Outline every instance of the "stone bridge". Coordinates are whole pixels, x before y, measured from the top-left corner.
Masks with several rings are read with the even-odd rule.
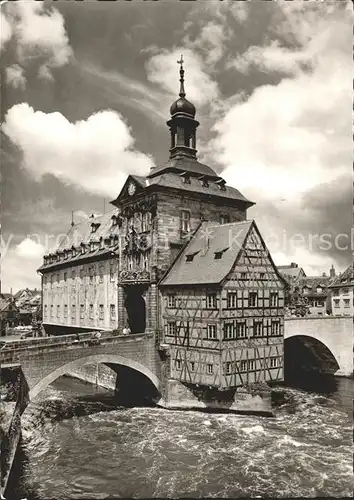
[[[34,339],[6,344],[1,351],[1,368],[21,368],[28,391],[28,399],[31,400],[57,378],[79,367],[89,364],[103,363],[116,370],[120,367],[125,367],[141,374],[151,382],[159,393],[162,389],[162,385],[160,381],[161,371],[161,364],[153,335],[145,334],[135,334],[127,336],[113,336],[108,332],[103,332],[100,340],[92,339],[92,333],[86,334],[81,334],[78,341],[71,335]]]
[[[335,362],[334,374],[338,376],[351,376],[353,373],[353,317],[337,317],[327,316],[324,317],[285,318],[284,338],[285,342],[289,339],[297,339],[302,342],[308,347],[313,349],[318,354],[318,358],[324,360],[329,355]]]

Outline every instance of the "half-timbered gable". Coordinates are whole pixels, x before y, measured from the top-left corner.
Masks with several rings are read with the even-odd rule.
[[[215,226],[203,223],[160,284],[164,343],[171,345],[172,376],[182,381],[219,387],[224,389],[260,381],[278,380],[283,378],[283,353],[284,305],[283,282],[272,260],[256,225],[252,220]]]

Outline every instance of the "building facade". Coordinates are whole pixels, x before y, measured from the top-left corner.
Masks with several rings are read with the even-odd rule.
[[[353,263],[341,274],[337,278],[330,286],[332,307],[332,312],[334,316],[354,316],[354,286]]]
[[[248,208],[254,204],[232,187],[210,167],[198,161],[196,154],[196,132],[199,122],[195,120],[195,107],[185,97],[183,67],[180,71],[181,86],[179,96],[170,108],[171,118],[167,123],[170,134],[170,156],[165,164],[154,167],[147,177],[129,175],[117,198],[111,201],[114,210],[72,227],[55,252],[45,256],[41,267],[43,298],[43,324],[47,332],[56,334],[95,330],[115,330],[119,333],[128,325],[132,333],[150,332],[154,334],[159,344],[169,348],[171,355],[171,376],[177,380],[220,388],[235,387],[245,382],[264,381],[283,378],[283,327],[284,303],[282,279],[272,261],[254,222],[246,221]],[[190,282],[189,269],[177,286],[171,280],[179,268],[181,259],[187,258],[201,235],[212,229],[218,233],[214,239],[209,238],[210,248],[202,250],[191,264],[201,263],[206,280]],[[231,227],[244,235],[239,247],[225,242]]]

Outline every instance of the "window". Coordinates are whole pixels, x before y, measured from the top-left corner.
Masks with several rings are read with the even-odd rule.
[[[94,319],[94,309],[93,304],[90,304],[89,309],[89,319],[92,320]]]
[[[182,210],[181,213],[181,230],[184,232],[189,232],[190,230],[190,212],[186,210]]]
[[[91,265],[89,268],[89,280],[91,284],[93,283],[94,269],[93,265],[92,267]]]
[[[340,306],[340,300],[338,299],[334,299],[334,306],[335,308],[339,308]]]
[[[220,217],[220,224],[226,224],[230,222],[230,219],[229,214],[221,214]]]
[[[127,262],[128,270],[132,270],[133,268],[133,257],[132,255],[128,255],[127,258]]]
[[[64,306],[64,318],[67,318],[68,316],[68,306],[66,303]]]
[[[52,275],[50,275],[50,283],[53,284],[54,278],[54,276]]]
[[[181,360],[175,360],[175,365],[177,370],[181,370]]]
[[[232,309],[236,308],[237,306],[237,294],[235,293],[228,293],[227,298],[227,308]]]
[[[47,317],[47,312],[48,314],[47,307],[47,303],[44,307],[44,316]]]
[[[318,294],[319,292],[319,294],[322,293],[322,287],[318,286],[316,290]]]
[[[270,293],[270,307],[278,307],[278,294],[276,293]]]
[[[57,273],[56,278],[57,282],[61,281],[60,280],[60,275],[61,274]]]
[[[332,294],[334,295],[332,296],[338,296],[339,295],[339,291],[337,290],[333,290]]]
[[[232,364],[234,363],[230,362],[226,362],[225,365],[225,373],[227,374],[231,374],[232,372]]]
[[[212,340],[217,339],[217,332],[216,325],[214,324],[208,324],[207,327],[207,338]]]
[[[249,295],[248,306],[251,307],[256,307],[257,305],[257,293],[255,292],[250,292]]]
[[[176,336],[177,328],[176,322],[172,321],[169,321],[171,322],[168,322],[167,327],[168,331],[168,335],[174,336],[175,334]]]
[[[237,322],[236,327],[236,338],[245,338],[246,336],[246,323],[244,322]]]
[[[116,313],[115,304],[111,304],[110,307],[110,318],[111,320],[115,320],[116,318]]]
[[[245,360],[241,360],[240,363],[240,371],[243,372],[247,371],[247,361]]]
[[[57,305],[57,318],[60,318],[60,305]]]
[[[74,303],[71,308],[71,315],[72,319],[76,319],[76,306]]]
[[[250,371],[254,371],[255,367],[255,361],[253,360],[248,360],[247,367],[248,365],[248,370]]]
[[[278,358],[276,357],[270,357],[270,368],[276,368],[278,365]]]
[[[217,306],[216,293],[209,293],[211,294],[207,294],[206,301],[206,308],[209,309],[215,309]]]
[[[151,214],[150,212],[146,212],[142,214],[141,219],[141,231],[144,232],[150,229],[151,223]]]
[[[350,306],[350,299],[344,299],[344,306],[345,308],[349,308]]]
[[[305,287],[303,289],[303,294],[308,294],[308,289],[309,288]]]
[[[110,282],[114,282],[115,278],[115,265],[112,263],[110,263]]]
[[[84,268],[81,268],[79,272],[80,279],[83,279],[84,277]]]
[[[243,280],[247,279],[247,273],[245,272],[241,272],[241,279]]]
[[[104,266],[102,265],[100,265],[99,270],[99,282],[102,283],[104,282]]]
[[[73,269],[71,274],[71,278],[74,280],[76,277],[76,271],[77,270]]]
[[[64,282],[68,281],[67,280],[67,272],[64,272]]]
[[[214,257],[214,259],[218,260],[222,258],[223,251],[222,253],[222,251],[220,252],[215,252]]]
[[[80,319],[84,319],[84,304],[81,304],[80,307]]]
[[[253,327],[254,338],[255,337],[262,337],[263,335],[262,326],[263,326],[261,321],[255,321]]]
[[[344,295],[348,294],[349,292],[348,288],[343,288],[342,291]]]
[[[213,365],[211,364],[207,364],[207,373],[209,374],[213,374]]]
[[[192,262],[194,258],[199,252],[198,250],[197,252],[189,253],[191,254],[186,254],[186,262]]]
[[[176,296],[173,294],[169,294],[168,297],[168,307],[171,308],[175,308],[176,306]]]
[[[272,321],[271,324],[271,334],[272,336],[276,336],[279,335],[280,329],[279,321]]]
[[[224,323],[224,339],[230,339],[234,338],[234,323],[232,322],[228,322],[230,323]]]
[[[53,305],[51,305],[50,310],[50,316],[52,319],[53,315]]]
[[[317,307],[324,307],[324,301],[318,300],[317,303]],[[348,302],[349,304],[349,299]]]
[[[194,372],[195,370],[195,363],[196,362],[192,361],[190,363],[190,370]]]
[[[149,253],[144,253],[142,259],[143,257],[143,268],[144,270],[148,270],[149,268]]]
[[[100,321],[104,320],[104,306],[105,305],[101,304],[99,306],[99,320],[102,320]]]
[[[261,280],[265,279],[265,273],[263,272],[261,272],[259,276]]]

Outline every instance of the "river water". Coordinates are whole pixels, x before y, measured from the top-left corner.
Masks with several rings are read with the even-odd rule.
[[[23,417],[23,441],[12,476],[11,499],[25,496],[29,500],[99,499],[163,497],[167,498],[190,497],[310,497],[321,496],[344,497],[353,495],[352,413],[353,379],[334,379],[321,390],[280,387],[274,388],[275,418],[210,413],[169,411],[152,407],[117,408],[110,393],[71,378],[63,377],[55,382],[30,405]]]

